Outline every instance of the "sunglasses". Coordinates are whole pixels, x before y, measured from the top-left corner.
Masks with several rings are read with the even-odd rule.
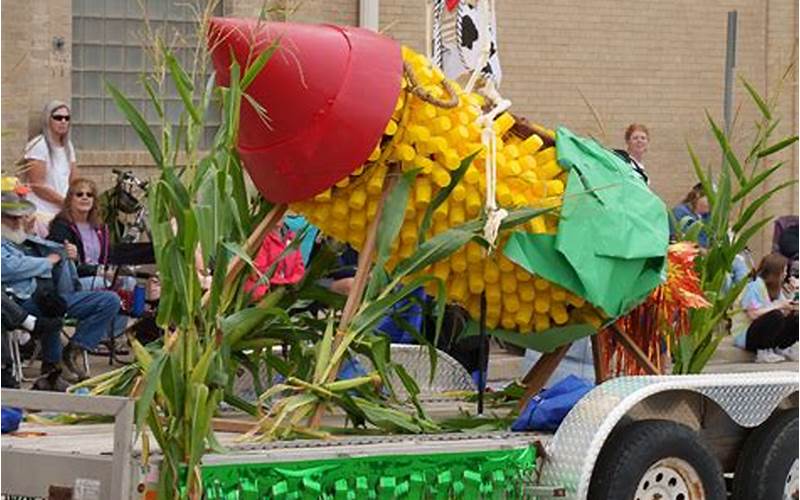
[[[93,198],[94,196],[95,195],[91,192],[86,192],[80,191],[82,192],[75,192],[72,196],[79,198]]]
[[[60,121],[69,122],[70,120],[70,116],[68,115],[51,115],[51,118],[56,121]]]

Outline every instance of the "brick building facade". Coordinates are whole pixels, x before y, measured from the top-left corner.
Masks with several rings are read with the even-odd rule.
[[[497,0],[500,59],[504,75],[501,92],[513,102],[515,112],[549,126],[564,125],[579,133],[593,135],[611,147],[623,147],[622,133],[628,122],[644,122],[651,130],[651,146],[646,162],[654,190],[671,206],[695,183],[685,143],[690,142],[704,162],[717,163],[720,157],[705,120],[705,109],[721,123],[727,11],[737,9],[739,18],[737,73],[772,98],[778,81],[790,62],[797,62],[798,4],[795,0],[724,0],[701,2],[674,0],[665,2],[621,0],[563,0],[546,4],[527,0]],[[2,161],[4,172],[12,168],[38,123],[43,103],[55,97],[69,102],[73,96],[72,17],[79,7],[89,11],[111,0],[2,0]],[[417,50],[424,50],[424,0],[370,0],[378,3],[380,30]],[[148,154],[133,150],[91,150],[76,143],[81,171],[106,186],[111,180],[110,167],[132,167],[148,175]],[[271,6],[298,7],[290,19],[302,22],[325,22],[358,25],[360,0],[272,0]],[[778,135],[798,132],[797,70],[794,66],[780,94],[779,111],[783,118]],[[734,93],[737,110],[736,147],[745,147],[757,113],[740,84]],[[797,185],[775,198],[764,214],[798,214]],[[224,0],[225,15],[253,16],[258,14],[262,0]],[[798,177],[797,145],[782,154],[788,166],[770,185]],[[768,249],[772,231],[765,232],[753,246],[759,255]],[[597,111],[599,122],[587,103]],[[147,0],[151,3],[174,0]],[[139,0],[126,0],[135,6]]]

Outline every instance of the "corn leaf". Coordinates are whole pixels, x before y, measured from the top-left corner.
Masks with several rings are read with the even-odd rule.
[[[771,198],[773,194],[785,188],[795,184],[797,180],[790,180],[779,185],[772,189],[749,204],[741,216],[737,219],[732,228],[735,234],[743,229],[755,214],[757,210],[767,202]]]
[[[135,420],[137,428],[141,429],[145,419],[151,410],[151,406],[155,394],[158,388],[161,376],[167,357],[167,351],[161,350],[155,356],[152,363],[149,368],[145,373],[143,384],[144,388],[135,405]]]
[[[476,151],[463,159],[457,169],[452,173],[450,183],[446,186],[438,191],[431,202],[426,209],[418,232],[418,242],[422,243],[426,240],[426,235],[430,227],[433,213],[449,197],[453,190],[461,181],[465,174],[479,152]]]
[[[752,99],[756,104],[760,111],[763,117],[767,120],[772,120],[772,114],[768,106],[761,96],[755,89],[744,77],[740,77],[740,80]]]
[[[758,174],[748,181],[749,182],[732,197],[731,202],[735,203],[746,197],[751,191],[758,187],[771,175],[785,165],[785,162],[779,162],[779,163]]]
[[[742,167],[738,159],[732,149],[726,135],[719,127],[709,113],[706,112],[707,119],[716,138],[719,145],[723,152],[726,161],[732,170],[737,179],[742,187],[746,182],[746,178]]]
[[[760,150],[757,154],[757,158],[763,158],[771,155],[780,151],[793,144],[798,141],[798,136],[793,136],[784,139],[764,149]]]
[[[248,66],[242,79],[240,84],[242,91],[246,90],[256,77],[260,74],[264,67],[271,58],[275,51],[280,46],[280,37],[277,37],[264,51],[260,53],[256,59]]]
[[[193,101],[193,95],[194,87],[191,80],[173,54],[166,48],[164,55],[166,64],[179,95],[183,101],[185,109],[189,114],[194,124],[198,124],[202,123],[202,115]]]
[[[163,168],[164,162],[161,149],[157,140],[141,114],[119,90],[111,82],[107,81],[105,83],[107,90],[112,97],[117,107],[127,119],[151,155],[156,165]]]

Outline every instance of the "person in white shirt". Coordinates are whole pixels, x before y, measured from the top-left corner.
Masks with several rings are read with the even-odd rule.
[[[36,207],[36,219],[35,232],[43,237],[47,235],[49,222],[61,209],[71,181],[76,175],[76,158],[74,148],[70,138],[70,108],[65,102],[54,100],[46,105],[43,112],[41,133],[32,139],[25,148],[24,159],[26,160],[25,175],[32,192],[28,197]]]

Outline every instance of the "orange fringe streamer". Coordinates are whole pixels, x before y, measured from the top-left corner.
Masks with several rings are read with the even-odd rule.
[[[666,349],[666,355],[669,356],[669,349],[674,340],[690,332],[689,310],[711,306],[703,295],[694,262],[699,250],[696,244],[688,242],[680,242],[669,246],[667,257],[667,279],[651,293],[645,301],[615,322],[615,326],[622,332],[627,333],[659,370],[663,373],[662,351]],[[631,353],[618,341],[608,328],[598,333],[598,341],[601,351],[600,359],[605,372],[610,377],[624,375],[641,375],[647,373]]]

